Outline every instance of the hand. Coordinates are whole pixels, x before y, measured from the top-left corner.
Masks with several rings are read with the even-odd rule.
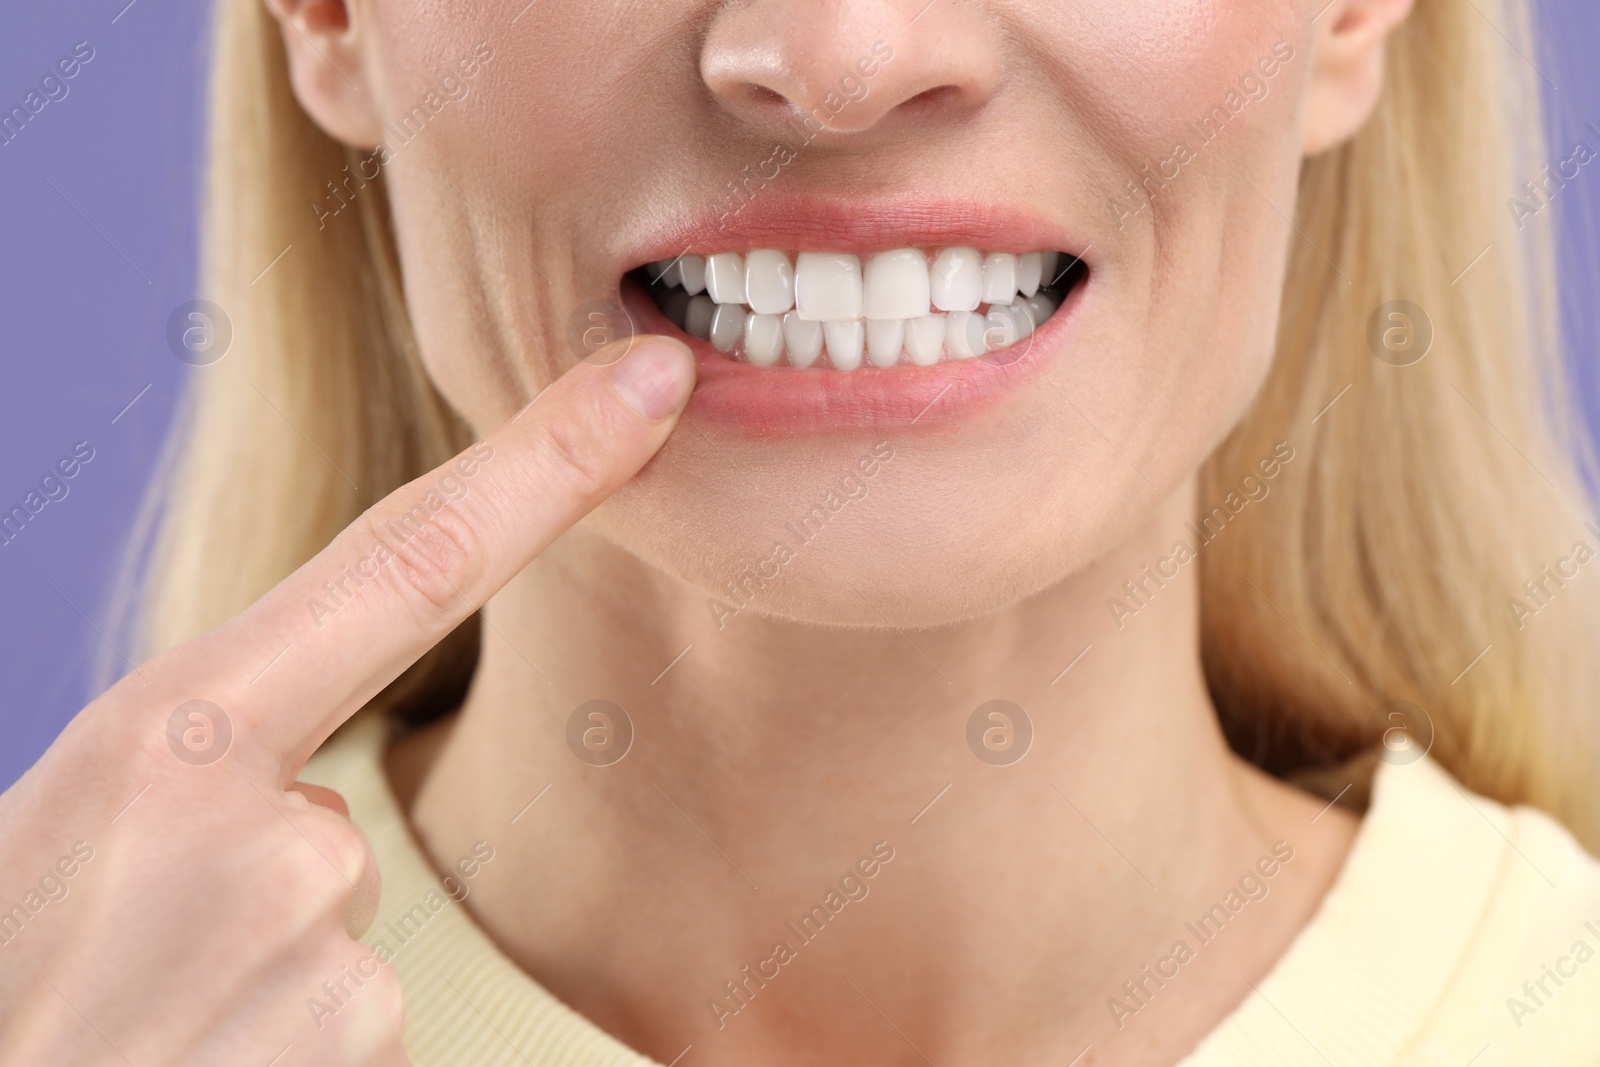
[[[375,913],[379,878],[368,842],[350,822],[336,793],[294,782],[302,765],[331,732],[488,599],[551,542],[634,475],[664,442],[693,386],[693,361],[684,345],[661,338],[637,338],[604,354],[621,360],[579,364],[484,442],[373,506],[313,559],[224,626],[142,665],[81,711],[33,768],[0,798],[0,1065],[82,1064],[195,1065],[405,1065],[400,984],[389,968],[364,962],[372,974],[345,979],[368,954],[356,941]],[[314,1021],[306,1002],[340,979],[351,992],[335,1015]],[[324,586],[353,572],[363,576],[352,597],[334,605]]]

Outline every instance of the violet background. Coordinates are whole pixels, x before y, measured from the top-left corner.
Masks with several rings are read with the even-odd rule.
[[[83,4],[13,4],[0,19],[0,110],[9,110],[79,40],[92,44],[96,55],[70,83],[67,98],[49,104],[0,155],[0,510],[10,509],[76,441],[89,440],[96,456],[71,482],[67,498],[48,505],[0,555],[0,789],[21,776],[85,701],[111,575],[185,377],[196,371],[174,358],[164,341],[167,316],[194,293],[197,198],[208,0],[94,0]],[[1541,52],[1533,58],[1545,79],[1553,150],[1596,138],[1583,124],[1600,122],[1600,6],[1593,0],[1540,0]],[[1566,275],[1563,306],[1591,424],[1600,426],[1600,318],[1595,297],[1600,291],[1600,166],[1590,165],[1552,207],[1562,236]]]

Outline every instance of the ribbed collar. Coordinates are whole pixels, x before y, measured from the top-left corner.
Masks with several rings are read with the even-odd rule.
[[[1509,812],[1503,806],[1466,792],[1434,761],[1426,757],[1407,764],[1378,763],[1370,806],[1335,883],[1284,955],[1250,995],[1178,1067],[1368,1067],[1398,1063],[1420,1036],[1482,925],[1511,852]]]
[[[339,790],[347,800],[352,818],[370,839],[383,877],[379,913],[361,942],[375,948],[380,942],[393,952],[391,963],[405,990],[406,1046],[415,1067],[660,1067],[654,1061],[635,1052],[556,998],[520,969],[489,938],[463,906],[451,900],[440,878],[411,832],[401,806],[389,786],[381,758],[393,728],[386,719],[364,711],[314,757],[301,778]]]

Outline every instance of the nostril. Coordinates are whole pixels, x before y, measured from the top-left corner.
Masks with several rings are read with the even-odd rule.
[[[751,104],[758,106],[775,106],[786,107],[790,105],[789,99],[783,94],[767,86],[753,83],[749,85],[746,94]]]
[[[902,109],[913,112],[921,110],[933,110],[958,102],[962,95],[961,89],[953,85],[941,85],[922,91],[901,104]]]

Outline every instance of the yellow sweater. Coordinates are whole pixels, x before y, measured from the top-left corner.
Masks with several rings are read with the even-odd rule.
[[[1403,766],[1380,765],[1371,805],[1342,871],[1314,917],[1259,988],[1185,1059],[1180,1067],[1378,1067],[1401,1065],[1566,1067],[1600,1061],[1600,867],[1551,818],[1530,809],[1511,809],[1466,792],[1431,759]],[[384,882],[379,914],[363,941],[389,960],[406,990],[406,1048],[418,1067],[657,1067],[560,1002],[514,965],[475,924],[422,854],[387,783],[380,759],[389,728],[382,719],[363,714],[314,756],[301,778],[341,791],[374,848]]]

